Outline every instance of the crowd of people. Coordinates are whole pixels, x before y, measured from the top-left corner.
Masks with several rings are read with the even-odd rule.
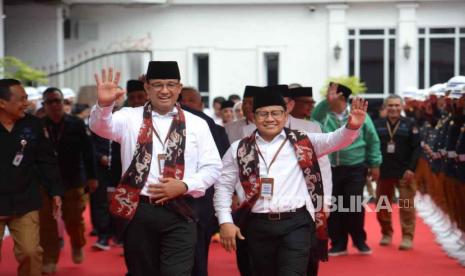
[[[378,118],[372,119],[367,112],[367,102],[353,94],[349,86],[332,82],[328,86],[325,98],[315,106],[312,88],[297,84],[266,86],[246,86],[242,95],[214,98],[211,111],[205,108],[200,93],[193,87],[183,87],[177,62],[151,61],[143,77],[127,81],[125,90],[119,86],[120,73],[110,67],[95,76],[98,102],[93,106],[72,103],[58,87],[48,87],[41,95],[41,108],[32,105],[22,84],[14,79],[0,79],[0,146],[1,150],[0,209],[0,246],[6,226],[14,240],[19,276],[56,273],[65,233],[70,237],[72,262],[79,264],[85,261],[83,248],[86,244],[84,210],[90,201],[92,235],[97,236],[94,249],[106,251],[112,246],[122,246],[128,275],[208,275],[208,251],[212,236],[219,232],[219,242],[228,251],[235,251],[240,275],[318,275],[319,261],[348,254],[349,237],[360,254],[372,255],[364,226],[366,206],[375,207],[382,234],[380,246],[392,245],[392,201],[398,202],[401,224],[402,240],[398,247],[401,251],[413,249],[416,209],[433,231],[447,254],[465,265],[465,154],[465,77],[459,76],[425,90],[415,90],[402,96],[391,94],[385,98]],[[375,200],[374,204],[366,205],[364,189],[371,192]]]

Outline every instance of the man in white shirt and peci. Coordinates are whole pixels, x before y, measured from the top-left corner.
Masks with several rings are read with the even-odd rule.
[[[117,87],[120,77],[119,71],[114,75],[113,69],[102,70],[101,76],[96,75],[98,102],[92,109],[90,119],[90,129],[98,135],[120,143],[123,174],[110,203],[110,210],[112,214],[126,220],[127,224],[124,236],[124,248],[126,265],[130,276],[161,275],[191,275],[194,259],[194,250],[196,239],[196,215],[190,206],[194,198],[203,196],[206,190],[217,181],[221,173],[222,163],[210,131],[205,121],[189,112],[183,110],[176,103],[182,87],[178,65],[173,61],[151,61],[148,66],[145,85],[149,100],[144,106],[135,108],[124,108],[112,114],[112,110],[115,100],[126,92]]]
[[[366,115],[367,102],[358,98],[353,100],[350,118],[346,125],[331,133],[311,133],[301,130],[293,130],[285,127],[288,117],[285,101],[277,88],[265,87],[263,91],[255,96],[253,103],[254,118],[257,130],[249,136],[233,143],[223,158],[223,169],[219,181],[215,183],[214,204],[220,226],[221,243],[227,251],[236,250],[236,239],[248,239],[248,250],[253,270],[257,276],[290,275],[306,275],[311,242],[315,235],[318,240],[318,257],[322,260],[327,260],[327,216],[325,208],[321,208],[324,193],[321,173],[317,158],[350,145],[356,138]],[[231,198],[238,182],[240,183],[244,193],[235,223],[231,215]]]

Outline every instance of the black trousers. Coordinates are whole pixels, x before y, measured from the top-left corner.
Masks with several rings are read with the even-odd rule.
[[[333,182],[333,186],[332,195],[337,199],[335,203],[338,208],[338,210],[331,212],[328,222],[328,229],[332,247],[342,250],[347,249],[348,237],[350,235],[354,244],[357,245],[365,243],[366,239],[366,233],[364,229],[364,219],[365,211],[363,207],[348,211],[339,209],[340,207],[349,208],[350,206],[350,198],[353,197],[352,201],[357,202],[356,197],[363,198],[363,189],[366,181],[367,171],[367,167],[364,165],[357,165],[355,166],[340,166],[332,168]]]
[[[251,266],[250,256],[247,245],[248,241],[248,239],[241,240],[237,239],[236,240],[236,263],[241,276],[253,276],[253,270]],[[235,212],[233,212],[233,218],[236,224],[237,222],[238,224],[238,214]],[[241,229],[242,233],[245,233],[245,229]]]
[[[319,267],[319,259],[317,247],[317,243],[316,234],[313,242],[312,240],[312,244],[310,248],[309,256],[309,260],[307,268],[307,276],[316,276],[318,275]]]
[[[194,262],[194,256],[197,231],[195,222],[188,222],[183,218],[177,214],[163,206],[156,206],[140,202],[134,217],[125,230],[124,249],[125,259],[128,270],[128,274],[132,276],[190,276]]]
[[[254,275],[253,272],[251,265],[250,257],[248,252],[248,248],[247,246],[248,240],[242,240],[236,239],[236,260],[239,271],[241,276],[250,276]]]
[[[199,198],[186,198],[186,201],[195,213],[198,220],[197,225],[197,240],[195,250],[195,257],[194,264],[191,276],[208,276],[208,257],[210,244],[212,235],[218,231],[218,222],[216,219],[213,204],[214,187],[210,187],[206,192],[204,196]]]
[[[99,168],[98,173],[98,180],[99,184],[97,188],[94,192],[90,194],[90,202],[91,220],[93,227],[97,232],[98,237],[101,239],[108,239],[112,234],[112,221],[110,213],[109,214],[108,203],[107,188],[111,179],[110,171],[106,169]]]
[[[315,235],[315,225],[309,213],[306,211],[297,213],[292,218],[281,220],[272,221],[260,218],[250,218],[246,232],[247,245],[254,273],[258,276],[289,276],[306,275],[310,249],[312,241]]]

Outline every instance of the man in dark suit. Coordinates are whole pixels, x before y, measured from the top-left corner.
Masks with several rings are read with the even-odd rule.
[[[60,89],[51,87],[43,92],[43,97],[46,116],[42,119],[50,137],[54,151],[57,157],[64,190],[63,207],[63,218],[67,232],[70,237],[72,252],[72,261],[77,264],[82,263],[84,259],[83,248],[86,242],[85,235],[85,225],[83,215],[87,201],[86,188],[93,192],[97,187],[94,153],[89,131],[81,118],[64,113],[63,95]],[[48,196],[43,196],[44,205],[40,212],[41,228],[41,245],[44,249],[44,257],[43,262],[47,273],[53,273],[56,269],[56,264],[59,258],[60,249],[56,222],[51,216]]]
[[[213,206],[213,199],[214,189],[212,185],[206,192],[204,197],[193,200],[193,210],[197,213],[199,221],[198,224],[197,239],[194,268],[193,267],[192,276],[204,276],[208,275],[208,257],[209,247],[212,235],[216,232],[218,228]],[[191,87],[187,87],[182,89],[179,100],[183,109],[205,120],[207,123],[221,157],[222,157],[229,147],[229,141],[226,133],[224,127],[217,125],[212,118],[202,112],[203,106],[200,95],[196,89]]]

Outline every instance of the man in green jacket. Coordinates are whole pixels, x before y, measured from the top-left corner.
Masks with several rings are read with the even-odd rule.
[[[373,123],[371,117],[367,116],[361,129],[359,137],[349,146],[339,151],[329,154],[332,167],[333,183],[333,201],[332,212],[328,221],[329,233],[331,240],[330,256],[347,255],[347,249],[348,237],[350,233],[354,245],[361,254],[371,254],[371,250],[366,243],[366,233],[364,229],[364,207],[359,203],[363,201],[363,190],[369,170],[373,180],[377,180],[379,176],[379,167],[382,162],[382,156],[380,150],[380,141]],[[348,87],[335,83],[330,83],[326,98],[313,109],[312,118],[321,123],[323,132],[332,132],[347,122],[350,107],[348,103],[349,96],[352,92]]]

